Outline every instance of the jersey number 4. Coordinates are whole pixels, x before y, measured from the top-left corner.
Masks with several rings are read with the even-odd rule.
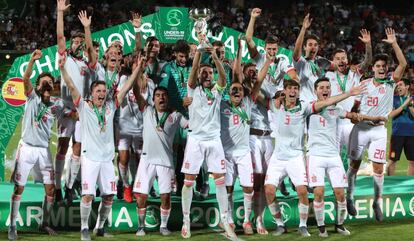
[[[378,97],[373,97],[369,96],[367,100],[367,105],[370,106],[374,106],[374,107],[378,106]]]
[[[319,119],[320,124],[324,127],[326,126],[326,119],[324,117],[320,117],[320,121]]]

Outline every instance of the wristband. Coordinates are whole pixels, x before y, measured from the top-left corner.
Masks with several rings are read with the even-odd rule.
[[[134,27],[135,34],[136,33],[140,33],[141,32],[140,28],[138,28]]]

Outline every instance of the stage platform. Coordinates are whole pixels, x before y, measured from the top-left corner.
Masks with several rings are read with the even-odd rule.
[[[409,219],[414,219],[414,179],[410,177],[386,177],[383,198],[383,204],[384,220]],[[23,194],[20,209],[20,217],[17,223],[19,230],[36,230],[40,221],[42,200],[44,193],[43,186],[39,184],[28,184]],[[211,187],[209,199],[201,200],[195,196],[191,210],[192,228],[214,228],[219,224],[218,206],[215,198],[213,181],[210,180]],[[372,219],[374,215],[371,207],[373,195],[373,182],[372,177],[358,177],[355,195],[355,203],[358,213],[356,217],[347,217],[346,222],[359,222]],[[121,200],[114,200],[112,212],[108,221],[110,230],[131,231],[136,230],[137,224],[136,203],[127,203]],[[51,217],[51,224],[59,230],[68,229],[79,230],[80,224],[79,199],[69,207],[55,207]],[[285,197],[278,192],[277,197],[280,202],[284,219],[287,226],[297,226],[299,222],[299,216],[297,208],[298,199],[288,183],[287,185],[291,196]],[[10,197],[14,186],[9,183],[0,183],[0,230],[6,230],[9,223],[8,217],[9,213]],[[146,221],[148,229],[158,229],[160,224],[159,211],[159,199],[149,198],[149,204]],[[179,230],[182,224],[181,201],[180,197],[172,196],[172,210],[169,223],[169,227],[173,230]],[[325,218],[327,224],[335,222],[335,200],[331,188],[327,182],[325,204]],[[234,195],[235,207],[234,219],[237,225],[241,226],[243,219],[243,193],[237,184]],[[99,197],[94,202],[90,224],[94,225],[96,219],[99,202]],[[264,220],[267,227],[274,227],[273,219],[266,208]],[[309,226],[314,224],[313,209],[310,208]],[[308,196],[312,200],[312,193]]]

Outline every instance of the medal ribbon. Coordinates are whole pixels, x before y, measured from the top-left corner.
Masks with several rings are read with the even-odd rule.
[[[106,88],[109,90],[112,86],[116,76],[117,76],[118,72],[115,70],[112,75],[111,78],[109,78],[108,73],[108,71],[105,71],[105,78]]]
[[[43,103],[40,103],[40,110],[36,116],[35,119],[37,123],[40,123],[40,119],[41,120],[48,109],[48,106]]]
[[[171,65],[172,71],[173,69],[173,73],[172,75],[176,84],[178,90],[180,94],[181,98],[183,98],[186,96],[187,92],[187,85],[183,86],[183,82],[185,85],[185,75],[189,74],[188,73],[188,68],[186,67],[182,68],[182,70],[178,69],[181,67],[177,66],[177,65],[175,61],[174,60],[174,65]]]
[[[286,112],[295,113],[301,110],[301,104],[298,100],[296,104],[295,106],[296,107],[294,107],[290,109],[287,108],[285,104],[284,103],[284,108]]]
[[[377,83],[386,84],[391,84],[394,82],[392,80],[386,79],[380,79],[374,78],[374,79]]]
[[[102,130],[105,126],[105,109],[106,109],[104,105],[102,108],[101,114],[99,111],[97,107],[93,104],[93,109],[97,117],[99,124]]]
[[[272,63],[269,67],[268,70],[268,74],[273,78],[275,74],[276,70],[276,66],[277,68],[276,64]]]
[[[238,115],[239,115],[243,122],[249,123],[250,121],[248,116],[245,110],[243,109],[239,106],[238,107],[234,106],[234,104],[230,102],[231,110],[234,113]]]
[[[210,89],[206,88],[203,88],[203,90],[207,97],[212,100],[214,99],[214,96]]]
[[[164,127],[164,125],[170,113],[168,111],[163,113],[162,117],[160,118],[162,119],[159,119],[157,110],[155,110],[155,115],[157,123],[157,126],[155,127],[163,129]]]
[[[319,76],[320,71],[319,66],[317,66],[314,62],[314,61],[309,60],[309,61],[311,68],[313,74],[317,76]]]
[[[346,83],[348,78],[348,74],[344,75],[344,79],[342,80],[339,75],[338,72],[336,74],[338,83],[343,93],[344,91],[345,93]]]
[[[401,105],[405,102],[408,97],[406,96],[401,96],[399,97],[400,99],[400,105]],[[402,110],[404,111],[408,111],[408,105]]]

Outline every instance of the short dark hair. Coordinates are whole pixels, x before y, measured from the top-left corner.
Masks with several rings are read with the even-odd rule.
[[[92,40],[92,46],[95,47],[100,47],[100,46],[99,42],[94,40],[93,42]]]
[[[151,36],[147,38],[145,42],[145,46],[152,42],[153,41],[159,41],[157,37],[155,36]]]
[[[411,83],[409,79],[405,78],[403,78],[399,81],[401,81],[405,84],[404,85],[408,86],[406,85],[410,86]]]
[[[265,40],[265,45],[270,44],[279,44],[279,39],[278,37],[273,35],[270,35],[266,37]]]
[[[221,41],[214,41],[212,44],[213,47],[224,47],[224,43]]]
[[[207,63],[204,63],[200,64],[199,70],[200,68],[200,70],[205,67],[213,68],[213,66],[211,64]]]
[[[306,45],[309,39],[310,40],[312,39],[319,43],[319,37],[313,34],[309,34],[311,35],[307,35],[304,40],[304,45]]]
[[[343,53],[347,54],[346,50],[344,49],[335,49],[332,54],[332,60],[337,53]]]
[[[84,39],[85,38],[85,34],[82,32],[76,32],[71,35],[71,40],[72,40],[77,37],[83,38]]]
[[[166,87],[162,86],[158,86],[154,89],[153,94],[153,101],[155,97],[155,93],[158,91],[162,91],[166,93],[168,97],[168,89]]]
[[[329,78],[325,77],[321,77],[317,79],[314,84],[314,89],[316,90],[318,86],[319,83],[326,81],[326,82],[330,82]]]
[[[35,82],[35,86],[38,86],[40,82],[40,79],[47,76],[48,77],[50,77],[54,83],[55,80],[54,76],[49,72],[41,72],[43,73],[39,74]]]
[[[246,71],[247,68],[254,66],[254,67],[257,65],[252,62],[246,62],[243,67],[243,72]]]
[[[284,89],[288,89],[286,88],[292,86],[298,86],[296,87],[300,88],[300,84],[296,81],[292,79],[284,79],[283,83]]]
[[[190,48],[187,41],[183,40],[178,40],[175,45],[174,44],[173,51],[176,53],[180,53],[189,54],[190,50]]]
[[[90,92],[91,94],[93,90],[96,86],[100,85],[104,85],[106,88],[106,82],[102,80],[95,80],[97,81],[93,81],[91,84],[90,88]]]
[[[383,54],[376,54],[373,59],[373,64],[374,64],[378,61],[384,61],[387,65],[388,63],[388,56],[389,55],[385,54],[381,53]]]

